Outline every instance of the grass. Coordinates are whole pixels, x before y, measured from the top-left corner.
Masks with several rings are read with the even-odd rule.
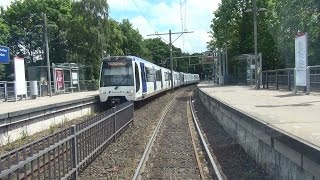
[[[31,135],[29,135],[26,128],[22,128],[20,133],[21,137],[20,138],[16,140],[11,142],[11,138],[9,135],[7,138],[7,144],[3,146],[0,146],[0,156],[12,150],[23,146],[29,143],[37,140],[50,134],[52,134],[56,132],[61,129],[63,129],[77,123],[82,122],[91,117],[95,115],[95,113],[92,113],[92,114],[74,119],[73,120],[69,120],[68,118],[63,119],[62,121],[63,122],[58,125],[54,123],[51,124],[48,129],[45,130]]]
[[[257,173],[253,170],[248,170],[250,171],[246,171],[243,176],[244,179],[254,179],[256,177]]]
[[[20,134],[21,135],[20,139],[23,140],[27,139],[28,135],[27,128],[22,128]]]

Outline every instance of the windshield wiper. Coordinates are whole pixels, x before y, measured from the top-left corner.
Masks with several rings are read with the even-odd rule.
[[[119,88],[118,87],[122,84],[124,80],[126,80],[127,77],[130,77],[130,74],[128,74],[125,76],[126,77],[122,79],[120,83],[118,83],[118,85],[114,88],[115,90]]]

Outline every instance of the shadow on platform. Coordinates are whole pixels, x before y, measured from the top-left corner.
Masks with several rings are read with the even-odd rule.
[[[273,97],[276,97],[283,98],[290,97],[301,96],[304,94],[299,94],[289,93],[291,94],[279,95]]]
[[[306,106],[313,106],[312,102],[313,103],[320,102],[320,101],[312,101],[308,102],[295,104],[291,104],[279,105],[258,105],[254,107],[262,107],[271,108],[282,107],[286,107],[293,106],[291,107]]]

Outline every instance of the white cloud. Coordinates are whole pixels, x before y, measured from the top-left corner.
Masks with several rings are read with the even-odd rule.
[[[136,29],[137,28],[144,38],[152,38],[146,35],[153,34],[156,30],[160,33],[166,33],[170,29],[174,32],[181,31],[180,0],[176,0],[156,1],[159,3],[153,3],[149,0],[106,0],[109,4],[111,12],[111,17],[120,20],[124,18],[128,18]],[[179,38],[174,44],[175,46],[180,48],[186,52],[202,52],[206,50],[206,44],[210,39],[207,32],[210,31],[210,25],[213,17],[213,13],[218,7],[221,0],[186,0],[186,20],[186,27],[183,28],[195,32],[191,34],[186,34]],[[0,6],[7,7],[14,0],[0,0]],[[117,12],[118,17],[114,17],[113,12]],[[172,40],[176,39],[177,35],[173,35]],[[168,36],[163,36],[168,42]],[[184,13],[185,8],[181,9]],[[185,18],[183,12],[182,18]]]
[[[13,0],[0,0],[0,6],[4,7],[5,9],[10,5]]]
[[[121,11],[125,10],[127,17],[132,23],[135,28],[137,28],[144,38],[150,38],[147,34],[153,34],[156,30],[160,33],[166,33],[170,29],[174,32],[181,31],[181,23],[180,0],[162,1],[156,4],[152,4],[145,0],[108,0],[111,10],[111,11],[116,10]],[[201,52],[206,51],[207,42],[210,40],[208,33],[210,30],[211,21],[213,17],[213,13],[218,7],[220,0],[186,0],[187,4],[186,8],[182,8],[183,13],[182,14],[183,21],[186,21],[186,26],[182,28],[195,32],[191,34],[186,34],[179,38],[174,44],[177,47],[181,48],[183,51],[192,53],[195,52]],[[173,35],[172,40],[176,39],[178,35]],[[138,15],[129,17],[133,13],[138,14]],[[163,36],[168,42],[168,36]],[[185,9],[186,11],[186,20],[184,14]]]
[[[144,38],[148,37],[145,35],[152,33],[154,33],[154,29],[152,25],[152,24],[149,23],[145,17],[141,16],[136,16],[129,20],[133,24],[134,28],[138,29],[140,33],[141,34],[142,34]]]

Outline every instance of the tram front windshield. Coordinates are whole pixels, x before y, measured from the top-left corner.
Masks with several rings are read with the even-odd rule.
[[[132,61],[124,60],[120,60],[116,61],[105,61],[102,68],[101,75],[101,87],[114,86],[133,86],[134,84]]]

